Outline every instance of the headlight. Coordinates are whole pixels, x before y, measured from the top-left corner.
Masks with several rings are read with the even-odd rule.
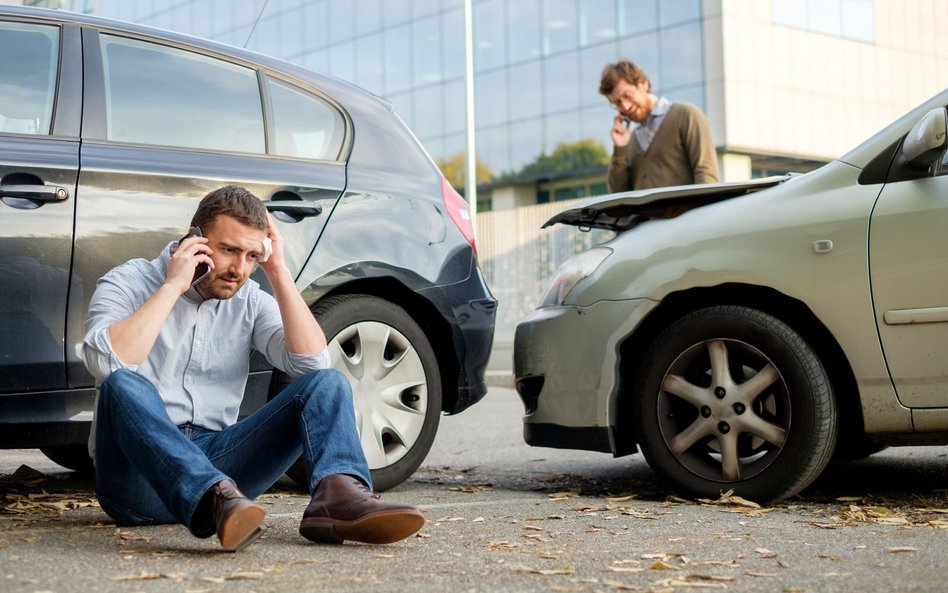
[[[600,246],[585,251],[570,258],[559,267],[548,282],[541,295],[537,308],[561,305],[576,284],[593,273],[613,251],[609,248]]]

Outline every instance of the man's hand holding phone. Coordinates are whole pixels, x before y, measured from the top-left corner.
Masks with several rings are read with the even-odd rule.
[[[624,147],[628,145],[631,139],[632,133],[630,126],[631,122],[628,118],[620,113],[614,117],[613,124],[610,134],[616,147]]]
[[[181,238],[173,252],[168,267],[167,282],[179,287],[182,294],[192,286],[204,279],[212,271],[214,264],[210,256],[212,252],[211,248],[207,245],[208,239],[204,237],[199,227],[192,227],[188,234]]]

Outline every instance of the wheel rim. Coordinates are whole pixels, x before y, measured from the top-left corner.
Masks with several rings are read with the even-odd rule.
[[[666,447],[688,471],[704,479],[726,482],[748,479],[763,471],[774,462],[785,444],[791,421],[791,407],[787,384],[774,363],[758,349],[742,341],[719,339],[696,344],[678,356],[666,372],[658,396],[658,422]]]
[[[399,331],[383,323],[365,320],[341,330],[329,343],[335,367],[346,375],[352,385],[357,426],[365,455],[371,469],[378,469],[392,465],[408,453],[417,440],[424,426],[428,403],[427,381],[421,359],[411,342]]]

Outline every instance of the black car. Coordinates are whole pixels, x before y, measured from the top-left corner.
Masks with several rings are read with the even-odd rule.
[[[135,257],[153,258],[183,231],[201,196],[227,183],[241,184],[265,200],[287,242],[287,263],[296,274],[298,287],[330,339],[334,364],[352,380],[361,438],[379,490],[404,481],[421,464],[434,439],[441,412],[458,413],[485,395],[484,375],[492,340],[496,304],[478,267],[469,210],[388,102],[352,85],[260,54],[173,33],[65,12],[8,6],[0,8],[0,338],[0,448],[39,448],[61,465],[79,469],[90,464],[85,449],[95,394],[95,383],[76,354],[95,281],[113,266]],[[255,353],[242,410],[244,415],[261,405],[286,380]],[[266,276],[258,270],[253,278],[267,288]]]

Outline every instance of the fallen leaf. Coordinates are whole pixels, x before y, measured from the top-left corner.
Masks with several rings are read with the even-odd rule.
[[[898,547],[892,547],[885,549],[889,553],[909,553],[918,551],[918,549],[914,547],[906,546],[900,546]]]
[[[575,568],[571,566],[551,569],[539,569],[521,565],[513,568],[516,570],[546,576],[566,575],[575,574]]]
[[[235,572],[224,578],[229,581],[234,580],[254,580],[262,578],[265,575],[261,572],[239,571],[240,572]]]
[[[777,558],[777,553],[765,548],[758,548],[754,551],[762,558]]]
[[[775,577],[779,576],[778,573],[768,573],[752,571],[746,571],[744,574],[748,576],[757,577]]]
[[[680,570],[680,568],[669,564],[663,560],[658,560],[648,567],[654,570]]]
[[[127,575],[110,577],[110,580],[121,582],[129,581],[148,580],[157,580],[161,579],[180,580],[184,578],[186,574],[182,572],[168,573],[150,573],[144,571],[136,575]]]

